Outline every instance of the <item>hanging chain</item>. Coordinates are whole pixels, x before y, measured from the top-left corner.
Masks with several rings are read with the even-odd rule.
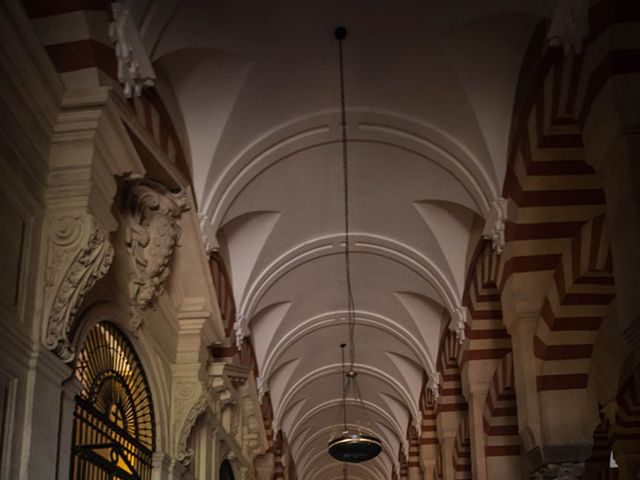
[[[347,136],[346,107],[344,74],[343,51],[342,42],[346,33],[342,36],[338,36],[338,32],[336,31],[338,39],[339,53],[339,57],[341,117],[341,124],[342,162],[344,205],[344,220],[345,234],[344,238],[345,246],[345,267],[347,294],[347,315],[348,331],[349,353],[349,371],[353,371],[355,360],[355,343],[354,339],[355,327],[355,308],[351,278],[351,264],[349,240],[350,225],[349,218],[349,178],[348,159]]]
[[[341,349],[342,381],[342,409],[343,431],[346,432],[347,430],[347,414],[346,395],[347,397],[348,380],[345,369],[345,360],[344,349],[346,345],[343,343],[341,345]]]

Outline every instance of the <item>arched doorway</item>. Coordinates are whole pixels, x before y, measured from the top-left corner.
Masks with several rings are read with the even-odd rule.
[[[234,480],[235,478],[234,476],[232,467],[229,461],[225,459],[221,464],[220,469],[220,477],[219,475],[220,480]]]
[[[82,392],[76,399],[72,446],[71,480],[87,480],[110,479],[133,480],[147,480],[151,478],[152,465],[151,459],[155,441],[153,407],[149,386],[140,362],[130,342],[115,326],[107,322],[101,322],[91,329],[78,355],[74,375],[82,384]]]

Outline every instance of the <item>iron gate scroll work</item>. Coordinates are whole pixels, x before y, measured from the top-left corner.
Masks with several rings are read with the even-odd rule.
[[[150,480],[152,471],[152,454],[155,442],[153,406],[149,386],[140,362],[129,340],[113,325],[107,322],[101,322],[90,331],[78,356],[75,375],[83,387],[82,393],[76,397],[74,416],[71,480]]]

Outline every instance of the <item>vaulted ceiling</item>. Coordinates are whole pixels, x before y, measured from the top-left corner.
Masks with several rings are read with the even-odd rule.
[[[535,25],[550,14],[552,5],[536,0],[410,0],[399,2],[371,0],[280,1],[276,2],[181,0],[147,2],[134,0],[130,6],[157,71],[175,94],[174,112],[182,116],[193,172],[195,191],[208,243],[219,248],[228,263],[241,327],[251,335],[264,388],[270,390],[276,423],[291,443],[299,478],[324,480],[341,477],[340,466],[326,454],[327,442],[337,431],[340,390],[340,344],[347,339],[341,166],[337,45],[332,30],[342,24],[350,31],[345,43],[346,84],[351,186],[353,277],[356,310],[356,363],[364,403],[350,405],[350,421],[374,432],[384,440],[384,452],[375,460],[351,469],[350,479],[388,479],[410,424],[417,421],[424,374],[434,371],[440,337],[453,312],[461,305],[466,267],[493,201],[499,196],[506,169],[506,155],[513,100],[524,51]]]

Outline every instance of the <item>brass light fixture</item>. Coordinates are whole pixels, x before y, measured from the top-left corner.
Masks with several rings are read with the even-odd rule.
[[[380,440],[374,436],[355,431],[349,429],[347,417],[347,393],[352,390],[358,399],[362,403],[359,387],[357,381],[357,373],[354,368],[355,362],[355,343],[354,339],[355,323],[355,308],[352,288],[349,237],[349,188],[347,134],[345,92],[342,42],[348,33],[344,27],[338,27],[335,31],[335,36],[338,41],[341,103],[341,133],[343,182],[345,240],[345,248],[344,252],[347,295],[347,313],[349,352],[349,368],[346,368],[344,351],[347,344],[341,344],[342,372],[342,417],[343,429],[341,433],[330,441],[328,446],[329,454],[336,459],[343,462],[358,463],[375,458],[382,451],[382,445]],[[343,475],[346,475],[346,469],[343,469]]]

